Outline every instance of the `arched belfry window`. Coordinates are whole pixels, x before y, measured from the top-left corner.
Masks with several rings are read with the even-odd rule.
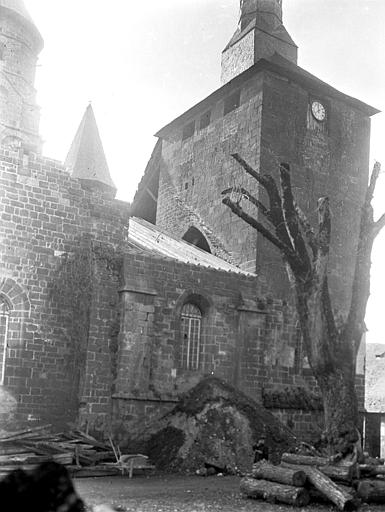
[[[198,370],[200,366],[201,348],[201,326],[202,314],[200,309],[194,304],[188,303],[183,306],[181,313],[181,326],[182,342],[180,354],[180,364],[181,368],[189,370]]]
[[[4,378],[6,361],[8,344],[8,336],[9,322],[10,308],[9,304],[5,298],[0,294],[0,366],[0,385],[4,385]]]
[[[198,229],[193,226],[191,226],[182,238],[182,239],[199,248],[206,252],[211,253],[210,247],[208,243],[208,242],[204,236]]]

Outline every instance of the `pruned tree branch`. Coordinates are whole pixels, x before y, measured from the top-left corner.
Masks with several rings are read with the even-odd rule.
[[[285,220],[283,216],[282,207],[282,200],[277,186],[274,179],[268,175],[262,175],[256,171],[236,153],[231,155],[246,171],[251,176],[260,184],[263,186],[268,196],[269,202],[269,209],[270,213],[269,220],[275,226],[276,234],[283,244],[290,247],[291,243],[285,224]]]
[[[365,204],[371,204],[371,202],[373,198],[375,188],[379,175],[381,171],[381,165],[379,162],[375,162],[371,175],[365,199]]]
[[[316,258],[318,253],[318,241],[315,232],[310,223],[306,217],[304,213],[298,205],[294,201],[294,204],[297,214],[300,225],[303,231],[306,238],[308,244],[313,254],[313,257]]]
[[[373,234],[374,238],[376,237],[385,226],[385,214],[383,214],[374,224],[373,230]]]
[[[232,187],[223,191],[222,194],[223,195],[231,194],[232,192],[236,192],[238,193],[244,198],[250,202],[269,220],[270,214],[270,212],[268,208],[260,201],[244,188],[242,187]]]
[[[362,336],[365,331],[365,326],[364,321],[367,304],[370,294],[370,278],[371,256],[374,240],[381,230],[385,225],[385,214],[380,217],[375,223],[373,219],[373,212],[372,201],[377,180],[381,171],[381,167],[380,163],[376,162],[373,168],[361,213],[361,219],[356,261],[352,290],[351,303],[346,323],[343,331],[343,335],[347,343],[352,343],[356,354],[358,351]]]
[[[293,247],[301,259],[303,268],[308,271],[310,268],[310,264],[308,252],[300,228],[300,224],[295,206],[292,190],[290,174],[290,168],[288,164],[281,163],[280,168],[280,179],[282,195],[282,209],[286,228]]]
[[[266,177],[263,176],[252,168],[238,153],[233,153],[235,154],[230,155],[244,168],[246,172],[265,188],[268,186],[268,181],[267,183]]]
[[[259,222],[245,212],[243,210],[240,206],[232,201],[229,197],[225,197],[222,201],[222,203],[229,207],[232,211],[234,213],[255,229],[260,233],[276,247],[280,250],[289,261],[296,258],[295,254],[291,247],[287,246],[264,226]]]

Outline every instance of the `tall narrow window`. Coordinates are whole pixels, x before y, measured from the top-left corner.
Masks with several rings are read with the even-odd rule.
[[[182,341],[180,366],[185,369],[192,370],[198,370],[200,365],[201,341],[201,324],[202,314],[199,308],[195,304],[188,303],[183,306],[181,314],[181,325]]]
[[[8,303],[3,296],[0,295],[0,366],[0,385],[4,385],[4,381],[6,360],[8,343],[7,341],[8,335],[9,318],[10,308]]]

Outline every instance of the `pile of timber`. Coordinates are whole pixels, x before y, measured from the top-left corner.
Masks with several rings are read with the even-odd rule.
[[[254,464],[252,473],[241,480],[240,486],[242,493],[251,498],[259,498],[271,502],[283,503],[295,506],[304,507],[312,501],[322,501],[334,503],[340,511],[357,509],[361,502],[372,503],[385,503],[385,466],[377,461],[375,463],[359,464],[342,460],[334,463],[330,458],[284,453],[282,457],[280,466],[274,466],[266,461]]]
[[[134,469],[143,469],[152,468],[146,456],[139,454],[122,454],[112,441],[108,444],[99,441],[86,433],[76,430],[66,432],[52,433],[51,425],[44,425],[0,436],[0,478],[17,469],[33,470],[42,463],[53,461],[60,463],[66,466],[71,476],[78,477],[112,476],[128,473],[131,478]]]
[[[271,502],[284,503],[294,506],[301,507],[308,505],[312,501],[325,501],[330,502],[337,506],[339,510],[355,510],[360,504],[359,495],[354,486],[358,479],[358,465],[351,463],[345,465],[331,464],[329,458],[283,453],[280,466],[274,466],[265,461],[255,464],[251,474],[241,480],[241,491],[250,498],[261,498]]]

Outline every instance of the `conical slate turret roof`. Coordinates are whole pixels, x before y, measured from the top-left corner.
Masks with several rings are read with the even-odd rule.
[[[38,40],[40,50],[43,46],[43,40],[33,20],[25,6],[23,0],[0,0],[0,9],[3,8],[10,10],[22,17],[33,29]]]
[[[92,187],[103,189],[108,189],[115,196],[116,188],[111,178],[107,162],[91,104],[86,110],[77,132],[73,141],[66,159],[65,164],[71,171],[72,177],[80,180],[85,184]]]
[[[23,0],[0,0],[0,7],[4,7],[17,13],[21,16],[29,21],[29,22],[34,23],[25,6]]]

